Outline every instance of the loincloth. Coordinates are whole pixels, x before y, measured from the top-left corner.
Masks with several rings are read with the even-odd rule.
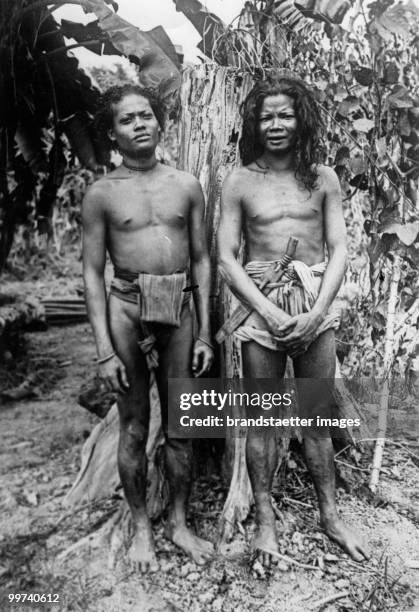
[[[312,309],[319,293],[323,275],[326,268],[326,262],[321,262],[310,267],[298,260],[294,260],[289,265],[279,282],[268,284],[269,292],[266,297],[281,309],[292,316],[308,312]],[[270,333],[264,320],[258,314],[253,312],[242,326],[235,331],[234,337],[242,342],[254,341],[271,350],[284,350],[277,339]],[[263,275],[273,261],[253,261],[246,264],[245,269],[250,278],[259,286]],[[340,314],[332,305],[316,332],[315,338],[328,329],[338,329],[340,321]]]
[[[158,366],[158,352],[156,348],[156,336],[153,329],[155,324],[179,327],[182,308],[190,301],[191,291],[187,289],[189,282],[189,276],[186,271],[167,275],[156,275],[144,273],[138,274],[115,268],[115,275],[111,282],[110,289],[110,294],[124,301],[138,305],[139,330],[138,345],[144,354],[149,368],[154,368]]]

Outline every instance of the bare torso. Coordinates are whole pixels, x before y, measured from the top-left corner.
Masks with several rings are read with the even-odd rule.
[[[131,171],[121,166],[101,180],[97,185],[102,190],[106,229],[106,245],[113,263],[116,267],[134,272],[144,272],[152,274],[170,274],[187,269],[189,261],[189,217],[191,204],[190,189],[190,176],[173,168],[159,164],[148,172]]]
[[[325,243],[323,210],[324,192],[321,175],[319,179],[319,188],[310,193],[298,183],[292,170],[283,172],[279,175],[262,171],[255,163],[237,171],[240,175],[240,190],[246,246],[245,261],[260,260],[264,261],[279,259],[285,251],[289,237],[293,236],[299,240],[295,257],[309,265],[313,265],[324,260],[324,247]]]

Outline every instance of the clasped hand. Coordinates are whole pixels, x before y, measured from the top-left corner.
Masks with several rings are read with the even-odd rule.
[[[305,313],[294,316],[290,316],[271,303],[264,315],[269,331],[276,339],[278,347],[288,351],[291,357],[295,357],[305,352],[307,348],[314,338],[317,330],[322,320],[322,317],[313,312]]]
[[[313,313],[308,313],[304,313],[294,316],[278,327],[276,335],[281,344],[284,344],[292,358],[305,352],[313,340],[323,318]]]

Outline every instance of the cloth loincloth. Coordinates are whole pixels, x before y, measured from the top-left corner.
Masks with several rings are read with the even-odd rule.
[[[326,268],[326,262],[322,262],[311,267],[298,260],[292,260],[279,282],[268,284],[269,292],[266,297],[281,309],[292,316],[308,312],[312,309],[319,292],[322,278]],[[254,341],[271,350],[284,350],[277,339],[268,330],[265,322],[258,314],[253,312],[248,318],[245,323],[234,332],[234,337],[242,342]],[[253,261],[246,264],[245,269],[250,278],[259,286],[263,275],[269,266],[275,262],[269,261]],[[332,305],[316,332],[315,338],[328,329],[338,329],[340,321],[340,313]]]
[[[110,294],[126,302],[138,304],[139,313],[139,334],[138,345],[145,356],[149,369],[156,368],[158,364],[158,352],[156,348],[157,339],[153,329],[154,324],[166,325],[176,327],[180,327],[181,313],[183,306],[189,302],[191,294],[191,290],[184,290],[188,287],[189,276],[186,271],[167,275],[156,275],[144,273],[138,274],[115,268],[115,275],[111,282],[110,289]]]

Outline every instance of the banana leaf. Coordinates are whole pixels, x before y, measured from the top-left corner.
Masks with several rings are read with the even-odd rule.
[[[65,37],[72,38],[81,44],[89,43],[87,49],[99,55],[120,55],[119,51],[114,46],[109,40],[105,33],[100,28],[97,20],[86,24],[87,25],[63,19],[61,21],[61,30]]]
[[[113,46],[121,53],[138,65],[140,70],[139,77],[143,86],[159,91],[160,95],[167,100],[176,96],[180,86],[181,79],[178,67],[159,45],[153,39],[150,35],[140,30],[114,13],[108,8],[103,0],[86,0],[83,4],[86,11],[94,13],[98,19],[98,24],[100,28],[108,37]]]
[[[85,25],[77,22],[61,19],[61,30],[65,37],[72,38],[81,44],[88,43],[87,49],[99,55],[121,55],[120,51],[111,43],[107,35],[99,26],[97,20],[91,22]],[[163,27],[158,26],[143,34],[150,37],[166,54],[176,66],[180,67],[180,63],[178,55],[171,41]]]
[[[202,37],[202,39],[197,46],[204,54],[222,65],[228,65],[228,59],[224,48],[218,44],[219,39],[227,32],[227,28],[223,21],[217,16],[209,11],[197,0],[173,0],[177,11],[183,13],[194,26]]]
[[[44,17],[39,28],[39,35],[36,47],[36,51],[39,58],[39,67],[45,69],[45,89],[57,106],[54,110],[59,120],[63,120],[76,113],[86,111],[93,114],[96,109],[100,93],[93,85],[90,79],[80,67],[76,58],[67,54],[64,36],[59,26],[52,15]]]
[[[49,153],[49,174],[40,192],[39,197],[36,203],[36,212],[38,219],[38,231],[40,227],[40,218],[49,219],[51,216],[53,207],[55,203],[58,189],[63,181],[65,172],[67,165],[67,161],[64,152],[64,146],[62,140],[58,137],[55,141]]]
[[[312,21],[305,17],[297,7],[293,0],[277,0],[272,7],[272,13],[273,17],[294,31],[300,31],[312,25]]]
[[[69,118],[63,123],[64,131],[70,142],[71,147],[77,157],[84,166],[93,171],[97,170],[98,163],[96,158],[94,145],[91,139],[89,131],[89,126],[86,119],[82,114],[78,113]]]
[[[342,23],[344,17],[348,11],[353,5],[355,0],[296,0],[295,5],[305,16],[318,21],[323,21],[338,25]]]
[[[33,120],[30,123],[27,119],[25,122],[19,121],[16,128],[15,137],[15,141],[24,160],[34,172],[45,172],[47,164],[46,156],[40,126],[36,124]]]
[[[165,53],[178,68],[182,67],[181,66],[181,62],[178,54],[174,46],[166,32],[162,26],[158,26],[144,33],[151,38]]]

